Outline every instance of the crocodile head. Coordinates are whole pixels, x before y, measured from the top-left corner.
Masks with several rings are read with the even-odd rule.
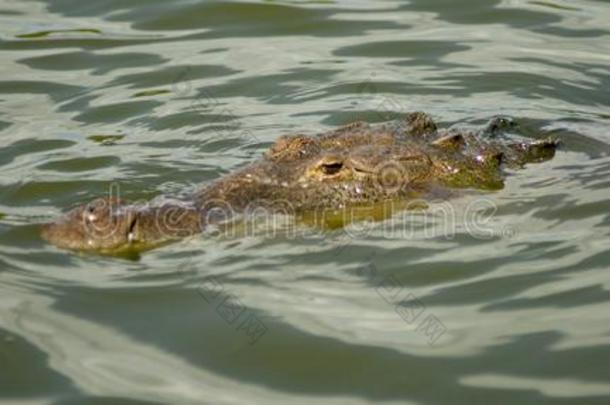
[[[233,209],[242,211],[249,205],[272,204],[285,206],[289,212],[296,213],[316,209],[334,209],[420,195],[440,187],[496,190],[503,187],[503,167],[550,159],[555,149],[554,141],[510,143],[497,140],[481,141],[479,135],[464,132],[414,131],[407,123],[403,126],[395,125],[370,126],[364,123],[356,123],[332,132],[316,136],[300,135],[282,136],[270,148],[261,160],[203,190],[198,196],[199,201],[222,200]]]
[[[201,232],[207,224],[219,218],[231,218],[234,213],[246,213],[252,208],[266,207],[275,212],[293,214],[374,204],[385,201],[411,198],[441,187],[491,190],[503,188],[503,166],[519,168],[527,163],[550,159],[555,153],[556,141],[517,142],[465,131],[439,131],[426,114],[410,114],[405,120],[374,126],[359,122],[317,136],[295,135],[280,137],[257,162],[213,183],[194,194],[188,204],[130,205],[115,198],[99,199],[70,211],[54,223],[43,225],[42,237],[59,247],[83,250],[109,251],[150,246]],[[214,218],[209,213],[223,211]]]

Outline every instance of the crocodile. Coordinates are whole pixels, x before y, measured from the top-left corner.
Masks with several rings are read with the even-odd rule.
[[[182,199],[168,198],[147,203],[130,203],[116,196],[99,198],[71,210],[55,221],[42,225],[41,236],[52,244],[67,249],[111,253],[126,250],[144,250],[203,232],[209,227],[258,209],[297,215],[318,210],[334,210],[424,197],[438,190],[471,189],[489,191],[503,189],[506,169],[519,169],[530,163],[546,161],[554,156],[559,141],[551,138],[532,140],[515,134],[513,121],[504,117],[496,117],[484,128],[476,130],[469,129],[439,128],[429,115],[415,111],[393,121],[375,124],[358,121],[328,132],[315,135],[297,134],[281,136],[259,159],[248,166],[199,189]]]

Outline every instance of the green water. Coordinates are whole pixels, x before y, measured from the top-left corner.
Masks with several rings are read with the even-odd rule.
[[[610,404],[610,156],[610,3],[605,1],[441,0],[383,1],[265,1],[233,2],[152,0],[40,1],[0,0],[0,399],[7,403],[201,403],[212,404],[273,403],[455,403]],[[510,174],[504,190],[486,195],[477,212],[487,212],[483,230],[464,226],[469,208],[482,197],[468,194],[385,222],[355,224],[342,231],[256,232],[238,236],[197,238],[149,252],[134,260],[71,254],[41,242],[36,225],[119,184],[122,197],[134,200],[192,190],[254,160],[282,133],[322,131],[354,120],[382,121],[412,110],[426,110],[441,124],[481,125],[498,113],[514,118],[525,135],[535,138],[551,134],[564,142],[554,160]],[[439,207],[450,211],[454,222],[446,222]]]

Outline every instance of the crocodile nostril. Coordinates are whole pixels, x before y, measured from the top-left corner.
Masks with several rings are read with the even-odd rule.
[[[138,219],[138,215],[134,214],[132,219],[131,220],[127,233],[127,239],[129,243],[131,243],[136,240],[135,230],[137,223]]]

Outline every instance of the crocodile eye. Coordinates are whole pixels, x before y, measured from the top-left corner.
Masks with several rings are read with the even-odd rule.
[[[321,163],[320,168],[325,175],[333,175],[339,172],[343,167],[343,162],[338,161],[333,162]]]
[[[304,181],[313,179],[324,180],[335,180],[344,177],[348,175],[348,171],[346,170],[348,167],[344,161],[344,157],[333,155],[331,156],[324,156],[316,161],[311,163],[311,165],[306,168],[302,178]]]

